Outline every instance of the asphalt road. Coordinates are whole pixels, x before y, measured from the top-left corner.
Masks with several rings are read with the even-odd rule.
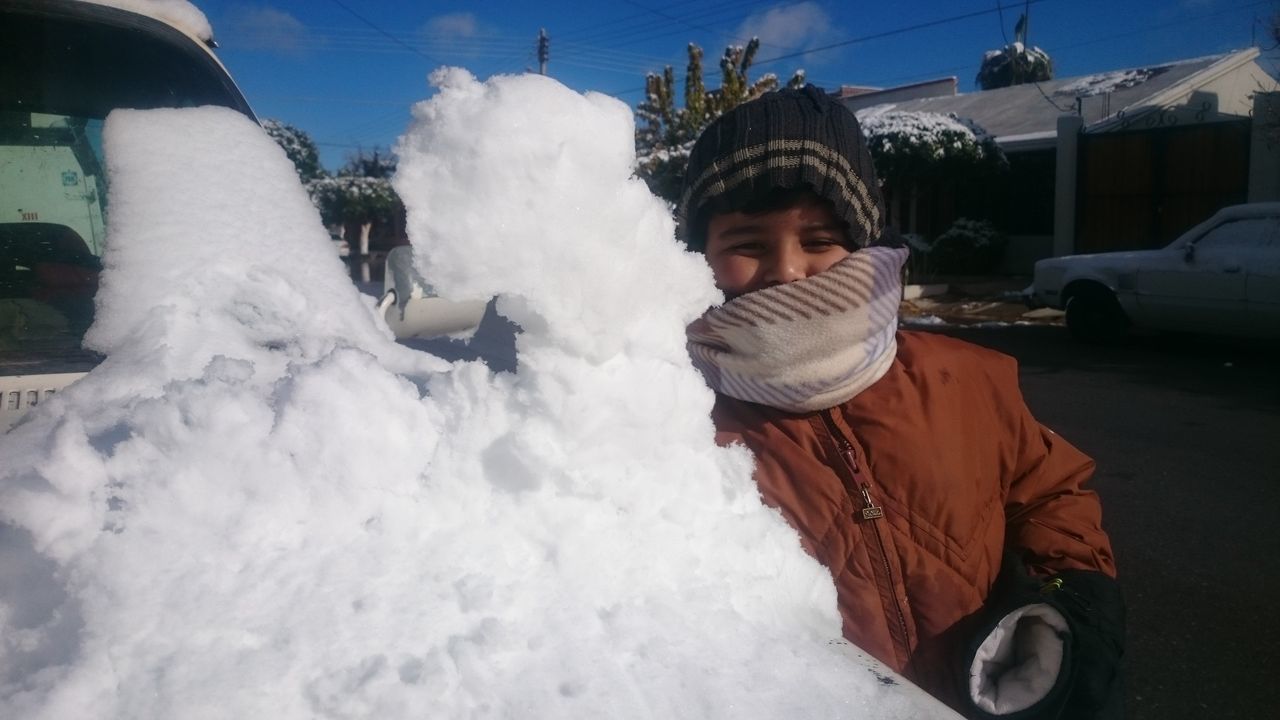
[[[986,329],[944,328],[941,332],[999,350],[1019,358],[1025,399],[1039,420],[1097,459],[1095,487],[1104,502],[1104,525],[1112,537],[1128,606],[1128,716],[1136,720],[1280,718],[1280,443],[1280,347],[1189,337],[1147,337],[1104,348],[1076,344],[1061,326],[1012,326]]]

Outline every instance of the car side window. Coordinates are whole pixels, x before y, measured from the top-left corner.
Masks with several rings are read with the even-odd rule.
[[[1266,247],[1277,241],[1278,218],[1246,218],[1226,222],[1211,229],[1196,242],[1197,250],[1236,249]]]

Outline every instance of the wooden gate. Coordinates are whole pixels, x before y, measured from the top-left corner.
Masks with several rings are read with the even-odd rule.
[[[1203,124],[1081,135],[1079,141],[1076,234],[1076,253],[1159,248],[1165,245],[1224,206],[1246,202],[1250,140],[1249,119]]]

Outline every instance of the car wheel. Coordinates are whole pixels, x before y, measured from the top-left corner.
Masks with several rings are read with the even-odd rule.
[[[1089,286],[1074,292],[1068,299],[1065,307],[1067,327],[1075,338],[1084,342],[1103,344],[1117,341],[1124,336],[1129,326],[1129,321],[1113,292],[1100,286]]]

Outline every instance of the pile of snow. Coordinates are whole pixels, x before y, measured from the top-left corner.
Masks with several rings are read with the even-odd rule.
[[[317,717],[819,717],[920,718],[952,714],[842,643],[832,582],[777,513],[761,506],[745,450],[716,448],[708,416],[713,398],[685,355],[683,326],[718,297],[702,259],[680,249],[667,208],[632,176],[632,123],[627,106],[600,95],[580,96],[539,75],[479,83],[460,70],[435,75],[441,92],[415,109],[397,181],[423,270],[442,291],[459,298],[499,295],[498,308],[521,324],[518,373],[494,373],[479,362],[452,365],[395,345],[350,284],[284,152],[246,118],[219,108],[112,113],[105,127],[112,210],[100,311],[88,341],[111,356],[104,365],[38,408],[0,444],[0,716],[8,718]]]
[[[205,42],[211,41],[213,36],[211,25],[202,11],[186,0],[81,0],[84,2],[118,8],[160,20],[177,28]]]

